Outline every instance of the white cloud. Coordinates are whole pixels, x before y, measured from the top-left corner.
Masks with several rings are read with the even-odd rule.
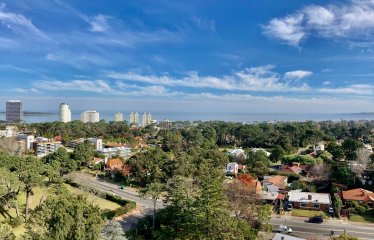
[[[42,81],[37,81],[33,83],[33,87],[36,89],[55,91],[62,91],[66,90],[73,91],[78,91],[91,92],[100,93],[113,91],[111,87],[110,87],[108,83],[102,80],[92,80],[94,81],[86,80],[74,80],[70,81],[48,80],[40,80]]]
[[[330,85],[332,83],[329,81],[325,81],[321,84],[326,85]]]
[[[284,74],[284,78],[287,79],[291,79],[289,80],[296,79],[301,79],[309,77],[314,73],[310,71],[300,70],[296,70],[294,71],[287,72]]]
[[[99,14],[89,20],[88,21],[91,26],[90,31],[95,32],[104,32],[108,30],[109,28],[108,19],[110,19],[110,17],[105,15]]]
[[[155,76],[157,75],[146,75],[135,72],[126,72],[122,73],[118,72],[112,72],[107,74],[108,77],[119,80],[138,82],[168,86],[176,86],[196,88],[206,88],[226,90],[253,91],[269,92],[286,91],[292,92],[293,91],[305,91],[309,88],[307,84],[299,84],[281,81],[280,76],[278,73],[271,71],[275,67],[271,65],[264,66],[261,66],[249,68],[235,72],[230,75],[225,75],[220,77],[210,76],[201,76],[196,72],[190,72],[185,76],[178,78],[167,75]]]
[[[193,17],[192,20],[195,25],[201,30],[206,30],[215,31],[215,21],[199,17]]]
[[[12,31],[17,34],[21,34],[24,37],[30,38],[31,37],[35,37],[40,40],[49,41],[53,40],[34,25],[30,19],[28,19],[23,15],[5,11],[5,4],[2,4],[0,8],[0,24],[4,27],[11,30]]]
[[[276,38],[292,46],[298,46],[301,40],[310,36],[316,36],[331,39],[346,39],[354,42],[358,39],[371,42],[374,41],[373,32],[374,34],[374,5],[372,0],[352,0],[345,4],[333,4],[325,6],[315,5],[310,5],[291,14],[284,17],[276,18],[272,19],[264,28],[264,33],[269,36]]]
[[[343,94],[366,95],[374,95],[374,85],[364,84],[353,84],[355,85],[350,85],[345,87],[333,88],[322,88],[318,90],[323,93],[338,94]]]
[[[304,28],[303,30],[302,24],[303,18],[303,14],[294,14],[283,18],[276,18],[271,20],[268,25],[264,26],[264,33],[269,36],[277,38],[291,45],[297,46],[301,40],[305,35]]]
[[[103,66],[107,66],[111,64],[107,60],[102,57],[95,54],[91,54],[87,53],[78,55],[74,53],[61,51],[61,52],[52,53],[46,54],[45,58],[50,61],[59,62],[67,64],[77,68],[85,68],[94,65]]]

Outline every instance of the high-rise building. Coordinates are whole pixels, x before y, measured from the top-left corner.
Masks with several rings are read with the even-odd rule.
[[[117,122],[122,122],[123,120],[123,114],[120,112],[116,112],[115,114],[114,121]]]
[[[142,117],[142,127],[145,127],[151,124],[152,122],[152,117],[151,113],[144,113]]]
[[[60,118],[60,122],[62,122],[66,123],[71,121],[71,111],[68,104],[66,103],[61,103],[59,108]]]
[[[136,111],[136,113],[131,112],[130,115],[130,124],[139,125],[139,115]]]
[[[86,111],[81,114],[81,121],[85,123],[91,122],[92,123],[99,122],[100,119],[99,114],[97,111]]]
[[[19,123],[23,121],[23,105],[21,101],[19,100],[8,100],[6,103],[6,121],[12,123]]]

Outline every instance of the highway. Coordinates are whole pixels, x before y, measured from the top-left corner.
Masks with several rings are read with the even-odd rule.
[[[345,232],[350,235],[357,237],[364,240],[374,240],[374,224],[357,223],[339,220],[326,220],[321,224],[306,223],[307,218],[294,217],[289,215],[281,216],[275,215],[270,219],[270,224],[277,228],[281,225],[287,225],[293,229],[293,233],[292,235],[300,237],[309,238],[328,239],[330,236],[331,230],[334,230],[336,235],[339,235]],[[140,209],[122,220],[121,223],[125,229],[128,229],[138,222],[139,219],[150,213],[153,209],[153,201],[150,199],[146,199],[140,196],[136,191],[128,189],[121,190],[117,185],[106,182],[100,181],[95,177],[81,173],[77,173],[73,175],[75,182],[92,187],[103,192],[113,193],[125,199],[135,201]],[[156,207],[158,209],[165,207],[162,201],[158,201]]]
[[[280,225],[286,225],[293,229],[293,235],[299,237],[308,238],[329,239],[331,232],[331,230],[335,231],[335,235],[340,235],[344,233],[344,232],[349,235],[357,237],[364,240],[374,240],[374,224],[357,223],[340,220],[325,220],[323,224],[308,223],[306,222],[307,218],[294,217],[290,216],[273,216],[270,222],[276,229]]]

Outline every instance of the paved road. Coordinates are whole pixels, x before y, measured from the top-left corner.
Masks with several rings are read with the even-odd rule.
[[[307,218],[294,217],[290,216],[273,216],[270,222],[274,227],[279,227],[279,225],[287,225],[293,229],[293,235],[300,237],[309,238],[316,237],[319,239],[328,239],[330,236],[331,230],[335,231],[336,236],[344,233],[344,231],[348,234],[359,238],[365,240],[374,240],[374,224],[370,224],[356,223],[346,221],[338,220],[325,220],[324,223],[320,224],[309,223],[305,222]]]
[[[331,230],[334,230],[336,235],[346,232],[346,233],[364,240],[374,240],[374,224],[368,224],[358,223],[336,220],[327,220],[322,224],[315,224],[304,222],[308,219],[299,217],[285,216],[273,216],[270,222],[276,229],[280,225],[287,225],[293,229],[293,235],[306,238],[317,237],[320,239],[329,239]],[[131,228],[135,224],[143,217],[148,214],[153,210],[153,201],[150,199],[145,199],[139,196],[137,192],[125,188],[124,190],[119,189],[118,185],[100,181],[96,178],[86,174],[78,173],[74,175],[75,181],[78,183],[87,185],[104,192],[113,193],[125,199],[135,201],[140,208],[140,210],[122,220],[121,223],[126,230]],[[158,201],[156,208],[159,209],[164,207],[162,201]]]
[[[135,213],[131,214],[122,220],[121,223],[125,230],[127,230],[134,226],[140,219],[149,214],[153,212],[153,201],[150,199],[141,197],[137,192],[133,190],[123,189],[119,189],[119,186],[108,182],[101,181],[97,178],[87,174],[80,173],[76,173],[72,175],[72,176],[77,183],[88,186],[103,192],[112,193],[122,198],[134,201],[136,202],[138,209]],[[158,201],[156,205],[156,210],[164,207],[163,201]]]

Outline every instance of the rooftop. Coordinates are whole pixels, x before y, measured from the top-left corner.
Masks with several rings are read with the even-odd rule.
[[[288,193],[290,202],[312,203],[316,203],[331,204],[331,201],[330,194],[324,193],[303,192],[293,190]]]
[[[374,193],[368,190],[361,188],[355,188],[357,189],[353,189],[346,191],[342,191],[342,195],[344,200],[352,200],[368,202],[369,201],[374,201]]]

